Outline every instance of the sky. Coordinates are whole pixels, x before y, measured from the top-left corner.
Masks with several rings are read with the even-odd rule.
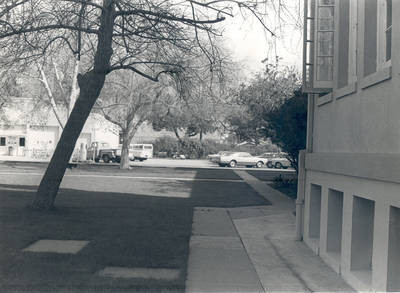
[[[225,45],[233,54],[234,60],[241,63],[245,72],[245,75],[250,76],[257,72],[261,71],[266,66],[261,61],[267,58],[269,62],[274,62],[276,54],[281,58],[279,65],[295,66],[300,71],[302,64],[302,29],[298,25],[302,23],[301,19],[302,13],[299,9],[299,3],[295,0],[291,0],[286,3],[293,4],[293,6],[287,6],[287,12],[283,21],[280,22],[272,16],[266,20],[268,27],[278,36],[274,37],[266,31],[256,18],[249,16],[245,19],[239,15],[226,20],[224,37],[225,41]]]

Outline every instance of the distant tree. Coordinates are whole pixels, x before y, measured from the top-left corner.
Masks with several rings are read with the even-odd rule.
[[[257,75],[247,84],[241,84],[233,96],[226,107],[228,111],[225,118],[225,124],[229,126],[231,132],[235,134],[239,142],[252,142],[257,144],[261,141],[265,139],[265,131],[268,126],[266,118],[269,113],[279,108],[288,98],[292,96],[295,89],[299,87],[300,81],[299,75],[294,69],[287,67],[280,67],[279,64],[272,65],[268,64],[263,72]]]
[[[302,93],[300,90],[295,91],[294,96],[288,99],[280,106],[271,112],[267,113],[263,118],[268,122],[265,131],[265,135],[271,138],[271,141],[279,146],[284,152],[288,153],[288,158],[292,165],[297,171],[298,165],[298,159],[299,151],[306,148],[307,120],[307,95]]]
[[[234,64],[225,57],[214,67],[211,72],[205,59],[201,60],[201,56],[195,56],[191,61],[191,65],[186,67],[186,71],[176,77],[171,85],[172,91],[169,92],[169,98],[161,100],[152,116],[152,124],[154,130],[159,131],[163,129],[174,132],[179,142],[182,144],[189,138],[197,136],[201,142],[205,134],[215,131],[218,127],[218,121],[223,103],[225,86],[226,86],[225,77],[228,68]]]
[[[21,87],[18,83],[17,79],[18,77],[18,72],[10,68],[5,68],[7,69],[0,70],[0,122],[6,123],[9,122],[7,115],[5,113],[4,108],[12,103],[12,99],[16,97],[20,97],[22,92]]]
[[[134,136],[140,126],[149,119],[158,100],[162,95],[163,87],[163,83],[156,83],[150,80],[135,75],[131,72],[126,70],[110,74],[107,78],[107,80],[100,96],[96,103],[94,110],[102,115],[107,120],[120,128],[122,135],[122,149],[120,167],[122,169],[129,169],[129,147]]]
[[[77,81],[77,77],[79,72],[81,60],[74,57],[73,53],[69,50],[65,52],[61,51],[56,55],[49,58],[40,63],[32,65],[36,69],[31,76],[40,82],[40,84],[44,90],[44,94],[38,97],[41,101],[49,106],[54,114],[61,128],[63,129],[69,117],[79,93],[79,89]]]

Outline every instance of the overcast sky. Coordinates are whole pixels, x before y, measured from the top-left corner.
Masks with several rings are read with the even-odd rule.
[[[274,60],[276,55],[282,58],[280,64],[284,65],[295,66],[300,70],[302,63],[302,29],[298,27],[301,22],[302,11],[299,10],[299,2],[295,0],[291,0],[292,6],[288,6],[287,13],[284,21],[279,22],[271,17],[268,20],[268,27],[272,29],[278,36],[273,38],[270,33],[266,32],[260,23],[254,18],[249,17],[245,19],[239,16],[226,20],[224,37],[226,40],[226,45],[233,54],[235,61],[243,62],[247,75],[264,69],[264,65],[261,61],[265,59]]]

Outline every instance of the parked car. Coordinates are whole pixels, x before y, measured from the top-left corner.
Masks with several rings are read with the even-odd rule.
[[[99,151],[98,155],[95,159],[95,162],[99,162],[101,158],[102,161],[103,160],[104,163],[115,162],[119,163],[121,160],[121,150],[119,149],[103,149]]]
[[[271,158],[267,163],[267,167],[269,168],[273,168],[282,169],[282,168],[286,169],[290,167],[291,167],[291,165],[290,161],[286,158],[287,154],[280,154],[280,156],[275,158]]]
[[[117,162],[118,164],[121,160],[121,149],[119,148],[111,148],[109,144],[106,142],[93,142],[89,148],[87,150],[87,160],[95,160],[93,161],[98,162],[101,160],[106,163],[113,162]],[[133,156],[130,151],[129,156],[132,161],[133,157]]]
[[[259,157],[255,157],[250,154],[251,153],[243,152],[229,152],[224,154],[219,157],[218,164],[221,166],[227,166],[232,167],[241,166],[254,167],[254,166],[259,168],[265,165],[264,164],[265,159]]]
[[[129,150],[129,156],[131,160],[136,160],[143,161],[153,157],[153,145],[151,144],[131,144]]]
[[[228,153],[230,152],[224,151],[220,151],[216,154],[210,154],[207,156],[208,160],[210,160],[212,162],[218,162],[219,159],[221,155],[223,155]]]

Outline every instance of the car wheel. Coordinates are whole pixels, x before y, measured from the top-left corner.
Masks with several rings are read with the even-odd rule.
[[[103,158],[104,163],[109,163],[110,161],[110,159],[108,155],[103,155],[102,160]]]
[[[229,166],[232,167],[236,167],[237,163],[236,161],[232,160],[231,162],[230,160]]]
[[[260,162],[257,162],[256,166],[257,168],[261,168],[263,166],[263,162],[259,161]]]
[[[273,168],[274,167],[272,163],[273,162],[267,162],[267,167],[269,168]]]
[[[275,168],[280,169],[282,168],[282,164],[280,162],[276,162],[278,163],[275,163]]]
[[[95,158],[95,162],[98,163],[99,163],[99,158]]]

